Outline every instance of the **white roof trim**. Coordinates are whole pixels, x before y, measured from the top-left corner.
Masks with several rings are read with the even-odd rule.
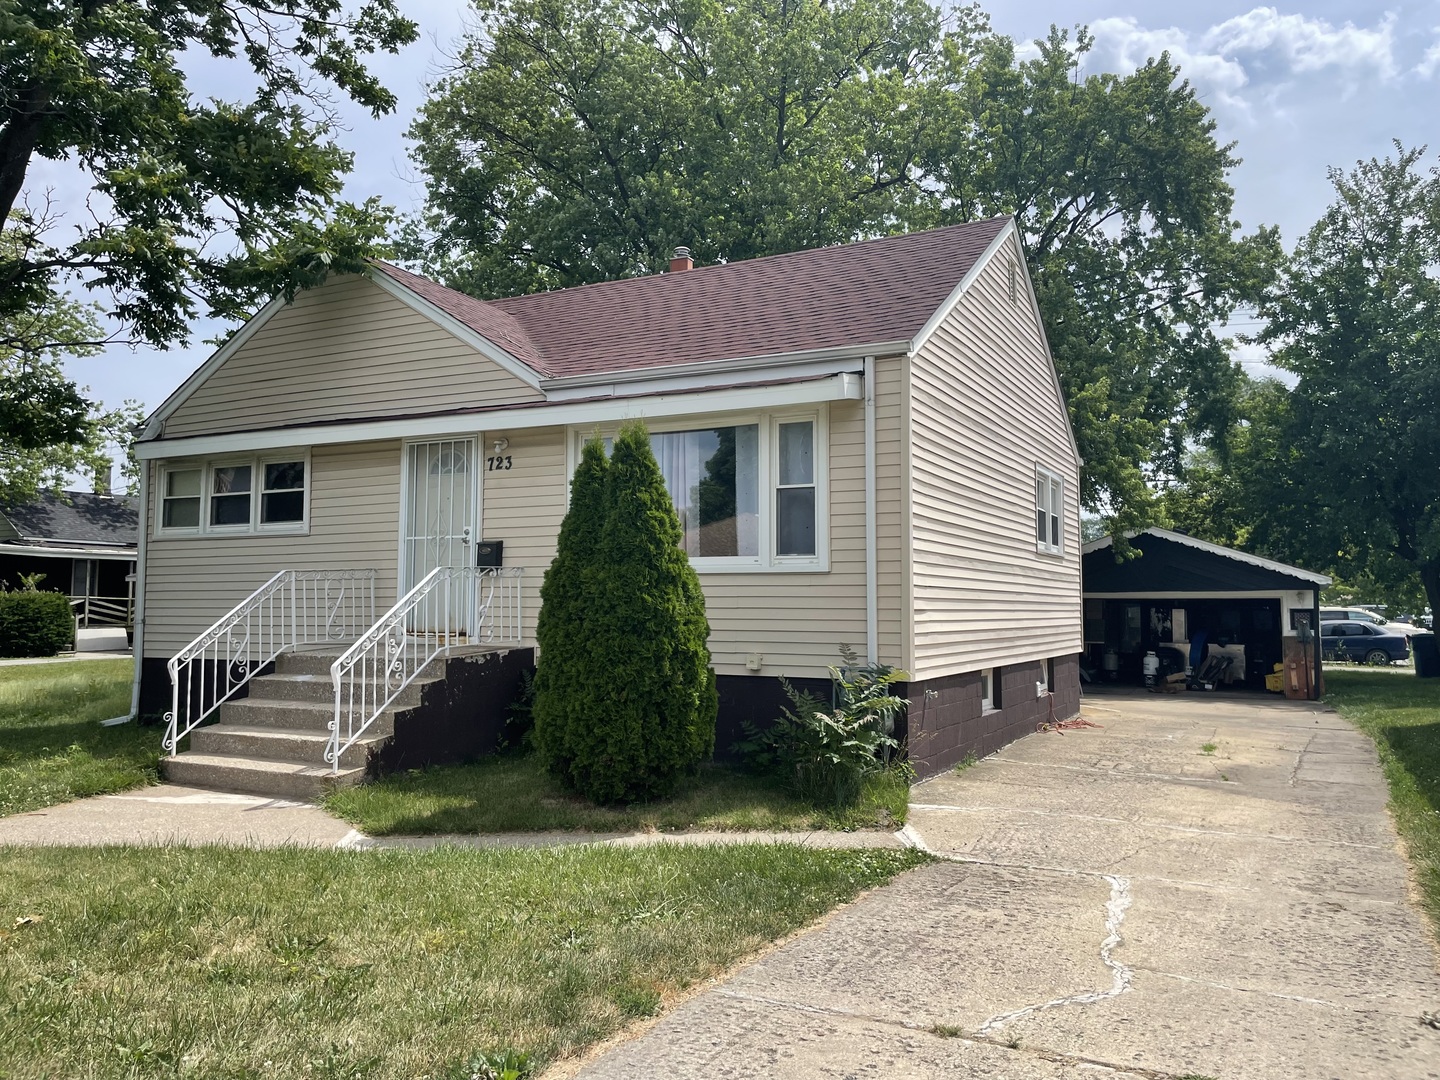
[[[1201,540],[1190,536],[1156,527],[1137,532],[1129,531],[1125,534],[1127,539],[1142,535],[1151,535],[1205,552],[1264,569],[1309,581],[1322,586],[1332,584],[1332,578],[1272,560]],[[1082,554],[1088,554],[1110,547],[1113,542],[1113,536],[1104,536],[1082,546]]]
[[[104,560],[133,560],[137,558],[137,548],[105,547],[91,548],[48,545],[0,544],[0,554],[19,554],[46,557],[85,558]]]
[[[418,313],[426,317],[534,389],[541,390],[541,377],[539,373],[493,342],[426,299],[382,272],[371,269],[369,280]]]
[[[196,436],[147,442],[135,446],[138,459],[148,460],[260,450],[447,435],[472,431],[505,432],[531,428],[595,424],[638,418],[646,419],[780,408],[793,405],[862,398],[861,375],[847,372],[807,381],[739,387],[717,390],[579,402],[549,403],[480,412],[391,419]]]
[[[172,414],[207,380],[210,375],[237,351],[282,308],[287,306],[283,296],[277,296],[239,327],[224,344],[193,372],[147,419],[137,441],[145,441],[159,436],[165,420]]]
[[[540,386],[547,391],[636,382],[686,380],[712,373],[723,373],[834,361],[862,362],[866,356],[884,356],[904,354],[910,347],[908,340],[893,342],[842,346],[777,354],[768,354],[694,362],[680,365],[665,365],[542,379]]]
[[[918,352],[949,316],[990,260],[1017,230],[1013,217],[997,234],[941,305],[911,341],[908,350],[911,356]]]

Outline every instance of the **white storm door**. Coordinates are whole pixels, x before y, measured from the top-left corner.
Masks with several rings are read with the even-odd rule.
[[[469,567],[473,561],[478,512],[477,440],[473,437],[407,444],[403,547],[403,596],[437,567]],[[417,630],[467,633],[473,588],[472,576],[457,576],[446,588],[448,597],[439,590],[417,610]]]

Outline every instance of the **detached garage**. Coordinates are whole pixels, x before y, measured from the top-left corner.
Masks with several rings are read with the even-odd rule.
[[[1146,653],[1156,652],[1165,671],[1213,664],[1220,686],[1261,690],[1276,664],[1284,665],[1283,688],[1287,697],[1317,699],[1320,691],[1319,643],[1312,629],[1319,625],[1319,591],[1332,580],[1322,575],[1156,527],[1128,538],[1137,556],[1117,561],[1111,536],[1084,545],[1082,561],[1086,666],[1097,680],[1143,684]]]

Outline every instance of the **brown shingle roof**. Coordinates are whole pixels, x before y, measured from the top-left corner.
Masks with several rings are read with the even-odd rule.
[[[748,357],[906,341],[917,334],[1010,220],[1000,217],[935,230],[663,274],[490,301],[479,301],[387,264],[377,264],[378,269],[486,337],[544,376],[559,377],[607,373]]]

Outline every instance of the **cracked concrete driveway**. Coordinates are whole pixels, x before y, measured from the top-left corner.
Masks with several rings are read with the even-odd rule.
[[[586,1080],[888,1077],[940,1078],[1207,1077],[1263,1080],[1440,1077],[1440,1033],[1420,1019],[1440,1007],[1440,982],[1428,927],[1409,898],[1407,876],[1385,808],[1386,793],[1371,744],[1331,711],[1273,699],[1115,694],[1089,700],[1084,714],[1103,727],[1031,736],[970,768],[916,786],[909,834],[942,858],[867,896],[677,1008],[640,1037],[620,1043],[578,1071]]]

